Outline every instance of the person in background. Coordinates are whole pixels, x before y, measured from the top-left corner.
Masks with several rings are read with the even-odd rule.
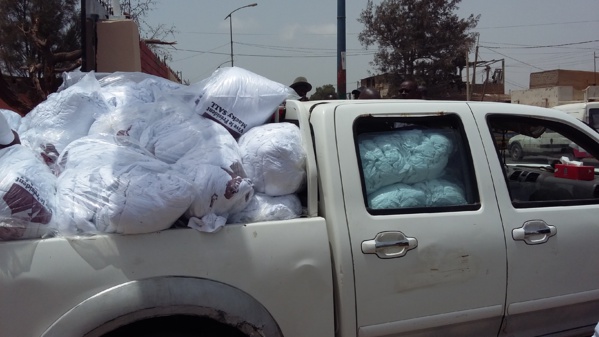
[[[428,91],[426,87],[422,85],[420,85],[419,87],[418,85],[418,90],[421,97],[421,99],[427,99]]]
[[[302,101],[308,101],[307,93],[312,89],[312,85],[309,83],[305,77],[300,76],[296,78],[290,86],[291,88],[295,90],[298,95],[300,96],[299,100]]]
[[[360,87],[356,89],[352,90],[351,95],[352,93],[353,99],[358,99],[360,95],[362,89],[364,89],[363,85],[362,87]]]
[[[381,99],[381,97],[380,92],[376,89],[371,87],[367,87],[362,89],[358,98],[359,99]]]
[[[421,95],[418,89],[418,87],[415,81],[411,80],[404,80],[400,85],[398,92],[399,92],[399,98],[402,99],[421,99]]]

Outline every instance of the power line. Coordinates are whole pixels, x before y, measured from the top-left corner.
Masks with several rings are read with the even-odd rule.
[[[294,47],[274,46],[242,43],[234,42],[237,44],[256,47],[264,49],[271,49],[281,51],[287,51],[297,53],[298,51],[305,54],[299,55],[283,55],[261,54],[250,54],[236,53],[240,56],[259,57],[282,58],[316,58],[335,57],[337,56],[335,50],[331,49],[317,48],[306,48]],[[184,49],[173,47],[172,48],[178,51],[182,51],[203,54],[225,55],[228,53],[220,52],[213,51],[224,46],[225,45],[223,45],[207,50],[200,50]],[[348,53],[347,56],[357,56],[374,55],[376,52],[360,49],[350,49],[354,51],[353,53]],[[177,60],[179,61],[194,57],[199,55],[194,55],[189,57]],[[317,55],[310,54],[306,55],[305,53],[313,53],[316,52],[321,52],[321,54],[315,54]]]
[[[523,61],[521,61],[506,55],[495,50],[494,49],[482,46],[479,46],[482,48],[489,49],[489,50],[494,52],[507,58],[512,60],[529,66],[542,71],[545,71],[545,69],[540,68],[530,64]]]
[[[275,48],[286,49],[295,51],[296,50],[306,50],[327,51],[332,51],[336,52],[338,50],[334,48],[317,48],[297,47],[277,46],[273,45],[255,44],[246,43],[238,42],[234,42],[237,44],[242,45],[259,47],[268,49],[271,48]],[[365,50],[361,48],[359,49],[347,49],[349,50],[360,51],[364,51]]]
[[[258,54],[250,54],[236,53],[236,55],[250,57],[254,57],[277,58],[321,58],[336,57],[336,55],[280,55]],[[199,50],[181,49],[175,49],[178,51],[183,51],[201,53],[207,54],[222,55],[230,55],[227,53],[223,52],[203,51]],[[362,56],[365,54],[347,54],[347,56]]]
[[[212,52],[212,51],[229,45],[229,43],[228,43],[221,45],[207,51],[202,52],[197,50],[198,54],[192,55],[181,59],[175,60],[174,61],[176,62],[181,61],[195,57],[199,56],[203,54]],[[173,45],[173,49],[177,50],[181,50],[183,49],[179,49],[174,46]]]
[[[576,45],[585,44],[596,42],[599,42],[599,40],[591,40],[587,41],[577,42],[558,44],[551,45],[529,46],[525,46],[503,47],[498,47],[486,46],[483,48],[492,49],[501,49],[505,48],[514,49],[529,49],[548,48],[559,47]]]
[[[590,23],[594,23],[599,22],[599,20],[589,20],[585,21],[574,21],[568,22],[546,23],[537,24],[517,25],[504,26],[484,27],[476,27],[476,29],[496,29],[513,28],[530,27],[543,26],[556,25],[569,24]]]

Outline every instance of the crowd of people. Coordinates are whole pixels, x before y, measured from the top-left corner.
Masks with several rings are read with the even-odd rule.
[[[407,79],[401,83],[397,92],[395,95],[391,95],[390,98],[405,99],[425,99],[427,91],[424,86],[418,86],[414,80]],[[296,78],[290,86],[290,87],[294,89],[298,95],[300,101],[310,101],[306,94],[312,90],[312,85],[307,81],[306,77],[301,76]],[[381,99],[382,97],[379,90],[373,87],[368,87],[362,86],[351,91],[351,99]],[[334,92],[325,94],[324,100],[333,100],[338,99],[338,94]]]

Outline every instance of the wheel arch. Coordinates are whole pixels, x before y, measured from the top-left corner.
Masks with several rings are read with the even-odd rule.
[[[249,336],[282,336],[279,326],[265,307],[249,294],[235,287],[217,281],[199,278],[168,276],[131,281],[105,290],[85,300],[64,314],[45,331],[41,337],[51,337],[74,336],[97,337],[118,328],[144,319],[177,315],[185,315],[206,318],[234,327]]]

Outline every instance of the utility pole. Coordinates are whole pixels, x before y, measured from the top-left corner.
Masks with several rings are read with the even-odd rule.
[[[467,64],[466,71],[466,100],[469,101],[470,101],[471,97],[470,90],[470,86],[469,67],[470,69],[469,62],[469,50],[466,50],[466,66]]]
[[[231,67],[235,66],[234,65],[233,52],[233,48],[232,21],[232,14],[237,11],[244,8],[257,6],[257,3],[251,3],[253,4],[246,5],[238,8],[229,13],[225,18],[225,20],[228,18],[230,22],[230,54],[231,58],[230,63],[231,61]]]
[[[337,87],[338,95],[339,99],[346,99],[346,27],[345,0],[338,0],[337,7],[337,77]]]
[[[594,52],[594,84],[592,85],[596,86],[597,84],[597,78],[596,61],[596,52]]]
[[[476,70],[478,59],[479,41],[480,34],[479,33],[475,33],[477,34],[477,40],[476,45],[474,58],[473,69],[472,84],[471,89],[473,89],[475,84],[476,84]]]

